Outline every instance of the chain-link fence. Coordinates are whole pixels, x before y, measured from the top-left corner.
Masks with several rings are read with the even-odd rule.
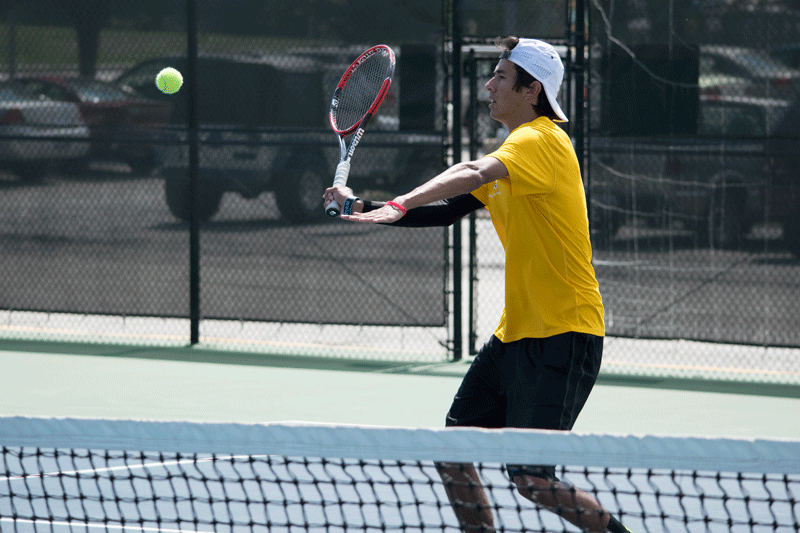
[[[585,104],[588,134],[585,139],[584,175],[590,208],[595,267],[605,305],[607,335],[603,370],[608,373],[702,377],[796,383],[800,378],[800,224],[800,177],[800,72],[797,59],[800,13],[787,3],[748,3],[670,1],[668,10],[663,2],[592,1],[587,7],[589,34],[584,96],[574,101]],[[502,309],[504,255],[488,219],[477,217],[471,230],[477,240],[474,274],[476,307],[470,342],[473,352],[492,332]],[[472,103],[466,116],[475,155],[490,153],[509,133],[487,115],[484,86],[498,58],[492,46],[475,44],[466,46]],[[568,69],[561,97],[567,108],[581,85],[583,73]],[[576,53],[569,38],[558,47],[565,62]],[[566,123],[576,141],[581,128]]]
[[[800,372],[800,353],[780,347],[800,347],[800,179],[797,155],[800,144],[800,71],[787,54],[800,39],[800,13],[791,2],[755,2],[745,3],[671,1],[668,10],[651,3],[620,3],[591,1],[590,89],[590,133],[588,145],[588,178],[595,243],[595,267],[603,288],[608,332],[616,336],[643,339],[683,339],[667,351],[644,347],[639,354],[619,354],[614,364],[657,372],[666,365],[684,375],[712,373],[768,380],[796,379]],[[710,341],[719,345],[687,341]]]
[[[0,223],[2,329],[4,336],[78,339],[99,342],[189,343],[190,323],[197,324],[202,344],[320,355],[446,359],[448,352],[448,241],[442,228],[398,231],[383,227],[357,227],[325,216],[321,194],[331,182],[338,157],[338,143],[328,124],[328,107],[337,81],[359,53],[379,40],[393,47],[399,60],[390,94],[355,153],[349,184],[364,199],[388,199],[437,173],[445,163],[444,6],[421,0],[381,8],[371,25],[362,24],[363,2],[306,1],[283,4],[245,0],[235,4],[205,0],[144,2],[35,0],[3,8],[0,30],[0,163],[4,201]],[[182,71],[187,84],[173,96],[161,93],[154,84],[156,74],[167,65]]]
[[[0,236],[0,326],[3,336],[183,345],[197,332],[203,344],[280,353],[413,359],[459,357],[462,317],[469,353],[492,333],[502,310],[504,256],[488,219],[481,214],[454,231],[353,226],[324,218],[320,193],[330,182],[338,156],[336,139],[325,123],[331,93],[345,67],[366,47],[383,41],[397,52],[398,67],[389,97],[356,151],[350,183],[361,197],[381,200],[409,189],[453,161],[490,153],[508,133],[488,116],[483,86],[498,59],[493,37],[511,34],[544,38],[556,44],[567,66],[560,102],[572,121],[565,125],[582,157],[597,272],[606,309],[605,372],[800,381],[799,245],[800,61],[800,7],[786,2],[580,0],[574,3],[510,0],[498,3],[412,1],[381,8],[369,25],[360,20],[361,3],[312,0],[281,5],[254,0],[229,4],[204,0],[127,2],[102,0],[33,0],[5,8],[0,26],[0,184],[4,199]],[[152,80],[165,65],[184,71],[188,83],[175,95],[160,94]],[[586,47],[581,43],[580,20],[586,21]]]

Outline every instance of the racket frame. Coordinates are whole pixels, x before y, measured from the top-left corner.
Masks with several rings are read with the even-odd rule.
[[[356,147],[360,141],[366,127],[385,99],[390,88],[396,62],[394,52],[386,45],[377,45],[362,53],[348,68],[343,75],[336,88],[332,99],[329,114],[329,121],[333,131],[337,134],[340,148],[340,155],[333,181],[333,186],[345,186],[349,177],[350,161]],[[338,109],[340,97],[347,83],[358,68],[372,56],[383,51],[387,51],[391,60],[387,74],[374,100],[362,118],[348,128],[342,130],[336,123],[335,114]],[[325,206],[325,212],[332,217],[339,216],[342,207],[334,200]],[[353,135],[349,147],[346,143],[346,137]]]

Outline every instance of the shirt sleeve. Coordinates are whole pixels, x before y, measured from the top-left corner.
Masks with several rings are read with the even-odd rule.
[[[403,227],[420,227],[449,226],[470,213],[484,207],[483,203],[469,193],[452,198],[443,200],[408,210],[407,214],[397,221],[388,225]],[[364,212],[369,212],[383,206],[385,202],[378,202],[364,201]]]
[[[530,128],[525,128],[525,131],[514,131],[497,150],[489,155],[501,161],[508,170],[512,196],[544,194],[551,192],[554,186],[554,159],[551,150],[542,133]]]

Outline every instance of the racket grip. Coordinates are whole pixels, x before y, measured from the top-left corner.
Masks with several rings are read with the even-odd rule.
[[[334,187],[339,186],[345,186],[349,177],[350,165],[349,159],[338,163],[335,174],[333,185]],[[325,207],[326,214],[331,217],[335,217],[340,214],[341,206],[334,200]]]

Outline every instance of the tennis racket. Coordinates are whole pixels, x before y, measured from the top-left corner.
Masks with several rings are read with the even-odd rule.
[[[395,66],[395,55],[387,45],[377,45],[362,53],[345,72],[334,92],[329,115],[331,127],[338,136],[340,148],[340,156],[334,177],[333,186],[345,186],[349,175],[352,155],[362,136],[366,127],[384,100],[389,90]],[[341,208],[336,201],[332,201],[325,208],[326,213],[332,217],[339,216]],[[346,146],[346,138],[352,135],[350,146]]]

